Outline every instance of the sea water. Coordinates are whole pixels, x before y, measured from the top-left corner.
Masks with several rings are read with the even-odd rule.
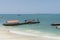
[[[50,25],[53,23],[60,23],[60,14],[0,14],[1,17],[2,15],[2,18],[0,18],[0,22],[1,26],[0,27],[3,29],[4,28],[9,30],[12,30],[10,31],[18,34],[20,33],[21,34],[34,36],[34,35],[38,36],[42,35],[43,37],[55,38],[59,37],[58,40],[60,37],[60,29],[58,28],[57,30],[56,27]],[[12,26],[4,26],[3,24],[8,20],[19,20],[21,22],[19,23],[26,22],[23,20],[33,20],[34,18],[35,20],[38,19],[39,19],[40,23],[34,24],[28,24],[24,25]],[[13,30],[14,30],[14,31],[13,32]],[[54,37],[52,37],[52,36],[53,36]],[[2,28],[2,27],[3,27],[3,28]]]

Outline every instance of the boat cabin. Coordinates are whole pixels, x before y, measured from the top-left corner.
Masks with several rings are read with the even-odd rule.
[[[12,24],[19,23],[19,20],[7,20],[6,23],[8,24]]]

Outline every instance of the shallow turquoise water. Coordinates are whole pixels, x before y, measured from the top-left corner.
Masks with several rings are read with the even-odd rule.
[[[5,23],[6,20],[16,20],[16,19],[21,21],[19,22],[24,22],[25,19],[29,19],[27,20],[34,19],[39,19],[40,21],[40,23],[38,24],[29,24],[25,25],[13,26],[14,27],[10,26],[9,27],[7,26],[4,27],[8,28],[16,30],[21,31],[29,32],[28,30],[36,30],[34,31],[30,31],[31,32],[29,33],[37,31],[38,33],[41,32],[45,34],[51,34],[49,35],[54,34],[58,36],[59,35],[60,37],[60,29],[56,29],[56,28],[50,25],[53,23],[60,23],[60,14],[18,14],[20,15],[16,14],[0,14],[0,16],[4,17],[2,18],[0,18],[0,24],[3,26],[2,24]]]

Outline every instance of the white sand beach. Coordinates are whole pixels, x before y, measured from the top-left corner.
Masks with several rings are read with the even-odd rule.
[[[10,32],[5,30],[0,30],[0,40],[60,40],[58,39],[54,39],[43,37],[39,37],[26,35],[20,34],[22,35],[20,35],[13,33]]]

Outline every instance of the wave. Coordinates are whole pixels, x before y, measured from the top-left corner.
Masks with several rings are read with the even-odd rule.
[[[44,37],[54,39],[59,39],[60,40],[60,35],[59,37],[57,36],[41,36]]]
[[[33,36],[37,36],[37,35],[30,33],[28,33],[20,31],[12,30],[7,30],[12,33],[24,35]]]
[[[60,40],[60,36],[56,36],[46,35],[40,35],[42,34],[38,35],[40,34],[35,34],[27,32],[18,31],[14,30],[8,30],[9,32],[22,35],[32,36],[40,38],[41,37],[53,39],[59,39]],[[33,30],[28,30],[31,31]]]

